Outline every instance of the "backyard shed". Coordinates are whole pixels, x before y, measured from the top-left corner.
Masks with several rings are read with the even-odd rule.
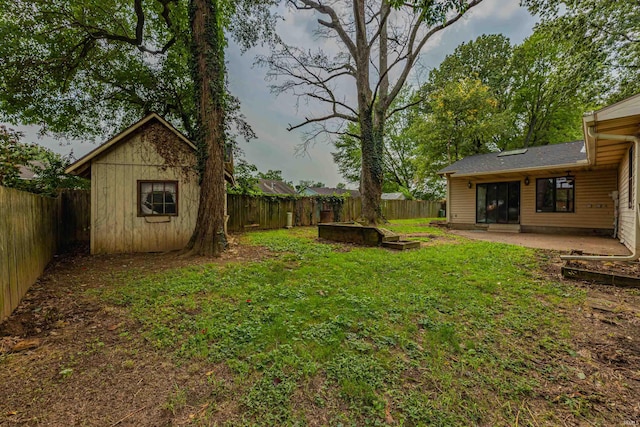
[[[559,233],[606,234],[615,236],[632,251],[637,251],[640,244],[639,186],[637,168],[639,153],[637,136],[640,131],[640,94],[586,115],[583,119],[584,141],[580,141],[471,156],[460,160],[438,172],[447,179],[447,222],[450,227],[471,229],[476,228],[501,231]]]
[[[151,113],[138,122],[121,132],[68,167],[65,172],[91,179],[91,253],[148,252],[175,250],[184,247],[194,230],[199,200],[198,176],[195,167],[197,163],[195,145],[159,115]],[[230,172],[225,170],[226,179],[231,180]]]

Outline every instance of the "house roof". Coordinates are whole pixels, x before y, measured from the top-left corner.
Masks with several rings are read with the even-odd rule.
[[[36,174],[34,169],[41,169],[45,167],[44,163],[40,161],[31,161],[26,165],[19,165],[19,178],[25,180],[30,180],[34,179]]]
[[[85,175],[90,167],[91,160],[104,153],[118,144],[134,133],[144,125],[155,120],[159,122],[174,133],[182,141],[195,151],[196,149],[195,145],[179,131],[168,122],[156,113],[150,113],[139,121],[127,128],[110,139],[75,162],[66,169],[64,173],[76,175]]]
[[[480,175],[501,172],[522,172],[540,169],[559,168],[573,168],[588,165],[584,141],[574,141],[566,143],[532,147],[524,149],[483,154],[466,157],[446,167],[438,172],[441,175],[467,176]]]
[[[325,187],[309,187],[305,190],[307,190],[318,195],[329,196],[336,194],[339,195],[343,195],[348,193],[351,197],[360,197],[360,192],[357,190],[342,189]]]
[[[277,180],[259,179],[258,186],[261,191],[266,194],[287,194],[296,195],[296,190],[284,182]]]
[[[390,193],[382,193],[381,198],[383,200],[405,200],[406,198],[404,194],[400,192],[394,192]]]
[[[640,93],[596,111],[588,113],[583,116],[583,131],[585,136],[587,153],[590,164],[595,167],[616,167],[625,156],[631,143],[631,139],[638,134],[638,130],[640,126]],[[630,137],[625,141],[624,136]],[[610,137],[615,134],[619,137]]]

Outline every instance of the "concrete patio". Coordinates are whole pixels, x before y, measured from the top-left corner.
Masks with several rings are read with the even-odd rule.
[[[570,235],[524,233],[512,233],[490,232],[482,230],[450,230],[451,233],[473,239],[519,245],[526,247],[560,251],[564,253],[568,253],[573,250],[578,250],[582,251],[586,254],[609,255],[629,255],[630,251],[616,239],[609,237],[602,237]]]

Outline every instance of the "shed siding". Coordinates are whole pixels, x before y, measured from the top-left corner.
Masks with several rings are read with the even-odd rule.
[[[537,176],[529,175],[530,185],[524,185],[524,176],[520,175],[493,177],[479,179],[471,178],[473,186],[470,190],[467,186],[470,178],[449,178],[450,210],[450,223],[454,225],[474,225],[476,220],[476,184],[481,183],[506,182],[519,181],[521,192],[520,221],[521,226],[597,229],[613,229],[613,202],[608,193],[616,190],[618,178],[616,170],[587,171],[574,173],[576,177],[575,194],[575,213],[536,213],[536,178],[554,177],[560,175],[554,174],[545,174]]]
[[[635,239],[636,237],[634,232],[635,226],[634,218],[635,210],[629,208],[629,192],[633,190],[629,188],[628,180],[629,174],[629,152],[627,151],[621,163],[618,171],[619,199],[619,212],[618,233],[620,241],[626,245],[631,251],[635,246]]]
[[[162,131],[154,123],[153,136],[144,137],[147,128],[131,136],[129,140],[122,143],[92,161],[92,208],[91,253],[144,252],[163,251],[179,249],[185,246],[193,231],[197,214],[199,191],[196,174],[191,167],[195,162],[195,155],[187,149],[184,143],[175,136]],[[138,217],[137,180],[178,180],[178,215],[162,217],[169,222],[151,222],[151,217]],[[175,144],[175,152],[179,157],[177,161],[172,161],[170,167],[149,139],[156,136],[159,132],[166,138],[165,143]]]

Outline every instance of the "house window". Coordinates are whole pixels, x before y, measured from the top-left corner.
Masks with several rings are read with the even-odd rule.
[[[138,181],[138,216],[169,215],[177,215],[178,211],[178,185],[177,181]]]
[[[632,145],[629,150],[629,161],[628,166],[629,170],[628,175],[628,208],[633,210],[634,196],[634,187],[633,183],[634,165],[634,148]]]
[[[574,190],[575,181],[573,177],[559,177],[555,178],[544,178],[536,180],[536,212],[574,212],[575,191]]]

